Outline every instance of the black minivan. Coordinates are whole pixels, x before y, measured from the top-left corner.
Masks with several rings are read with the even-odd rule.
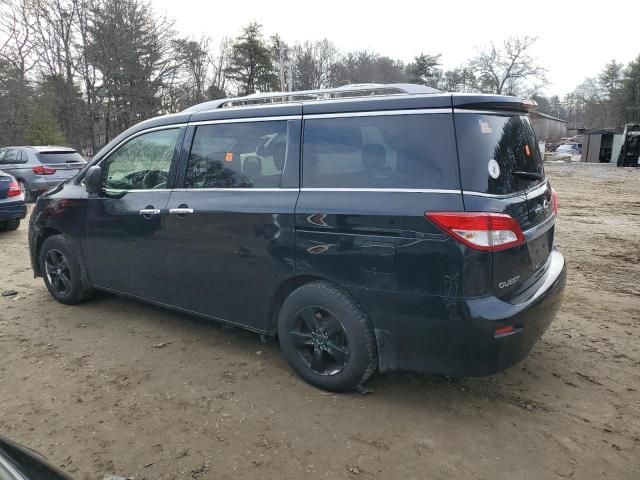
[[[545,178],[542,160],[528,114],[536,103],[508,96],[442,93],[425,86],[402,84],[365,84],[329,90],[265,94],[208,102],[179,113],[145,121],[125,131],[102,149],[77,176],[39,197],[30,221],[29,239],[33,269],[58,301],[72,305],[88,298],[93,289],[105,290],[278,337],[284,355],[296,372],[311,384],[334,391],[352,390],[376,371],[404,370],[454,375],[488,375],[523,359],[556,315],[566,280],[565,258],[553,246],[557,206],[555,193]]]

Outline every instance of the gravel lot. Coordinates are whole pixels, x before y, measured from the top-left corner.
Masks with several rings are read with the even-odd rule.
[[[557,319],[526,361],[503,373],[487,378],[453,379],[402,374],[375,376],[368,384],[371,394],[328,394],[307,385],[292,374],[274,343],[261,343],[259,336],[106,294],[78,307],[58,305],[48,294],[41,279],[33,279],[27,255],[26,223],[16,232],[0,233],[0,290],[17,289],[18,295],[0,298],[0,432],[38,450],[77,479],[102,479],[106,473],[139,479],[259,479],[338,478],[427,479],[473,478],[477,479],[640,478],[640,170],[604,166],[549,164],[546,169],[561,200],[556,242],[568,259],[570,271],[565,303]]]

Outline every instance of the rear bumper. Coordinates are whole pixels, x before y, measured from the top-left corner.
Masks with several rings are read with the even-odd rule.
[[[375,301],[380,307],[383,303],[397,306],[396,314],[376,310],[373,316],[378,346],[380,371],[410,371],[461,376],[484,376],[501,371],[524,359],[555,317],[561,303],[566,282],[567,269],[563,255],[555,249],[551,255],[549,266],[544,275],[523,294],[519,296],[519,303],[509,303],[492,296],[467,299],[400,294],[392,300],[377,292]],[[496,329],[513,326],[513,332],[506,335],[496,335]],[[376,321],[381,315],[387,320]]]
[[[26,217],[27,209],[25,202],[17,202],[13,204],[0,204],[0,222],[1,222],[19,219],[23,219]]]

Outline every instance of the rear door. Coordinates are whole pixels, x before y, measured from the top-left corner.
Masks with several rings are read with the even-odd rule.
[[[509,214],[517,220],[528,241],[525,245],[493,253],[493,290],[496,295],[503,296],[532,282],[542,274],[552,247],[555,219],[552,202],[552,190],[545,176],[541,157],[530,121],[527,114],[456,110],[455,119],[464,201],[466,211],[496,212]]]
[[[284,117],[270,117],[209,121],[190,126],[186,141],[180,185],[172,193],[167,209],[166,226],[167,237],[172,248],[166,255],[174,305],[190,311],[231,322],[259,331],[268,330],[268,313],[275,290],[287,279],[294,275],[293,247],[294,243],[293,215],[299,192],[299,163],[300,115],[289,115]]]

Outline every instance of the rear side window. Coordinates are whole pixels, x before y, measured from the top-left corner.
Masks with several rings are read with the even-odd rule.
[[[53,164],[76,163],[86,163],[82,156],[76,152],[38,152],[38,157],[41,163],[46,164]]]
[[[462,113],[455,114],[456,131],[461,168],[462,186],[464,190],[493,194],[509,194],[522,191],[541,182],[543,180],[528,179],[520,175],[514,175],[514,172],[531,172],[544,175],[542,160],[531,123],[527,115],[513,115]]]
[[[407,115],[389,115],[336,118],[305,119],[303,159],[303,187],[316,188],[376,188],[459,189],[458,172],[451,114],[412,114]]]
[[[0,164],[9,164],[22,163],[20,159],[20,151],[16,149],[5,149],[0,151]]]
[[[283,121],[266,121],[247,123],[235,123],[204,125],[197,127],[192,145],[185,176],[184,187],[190,188],[279,188],[286,157],[287,141],[287,120]]]

